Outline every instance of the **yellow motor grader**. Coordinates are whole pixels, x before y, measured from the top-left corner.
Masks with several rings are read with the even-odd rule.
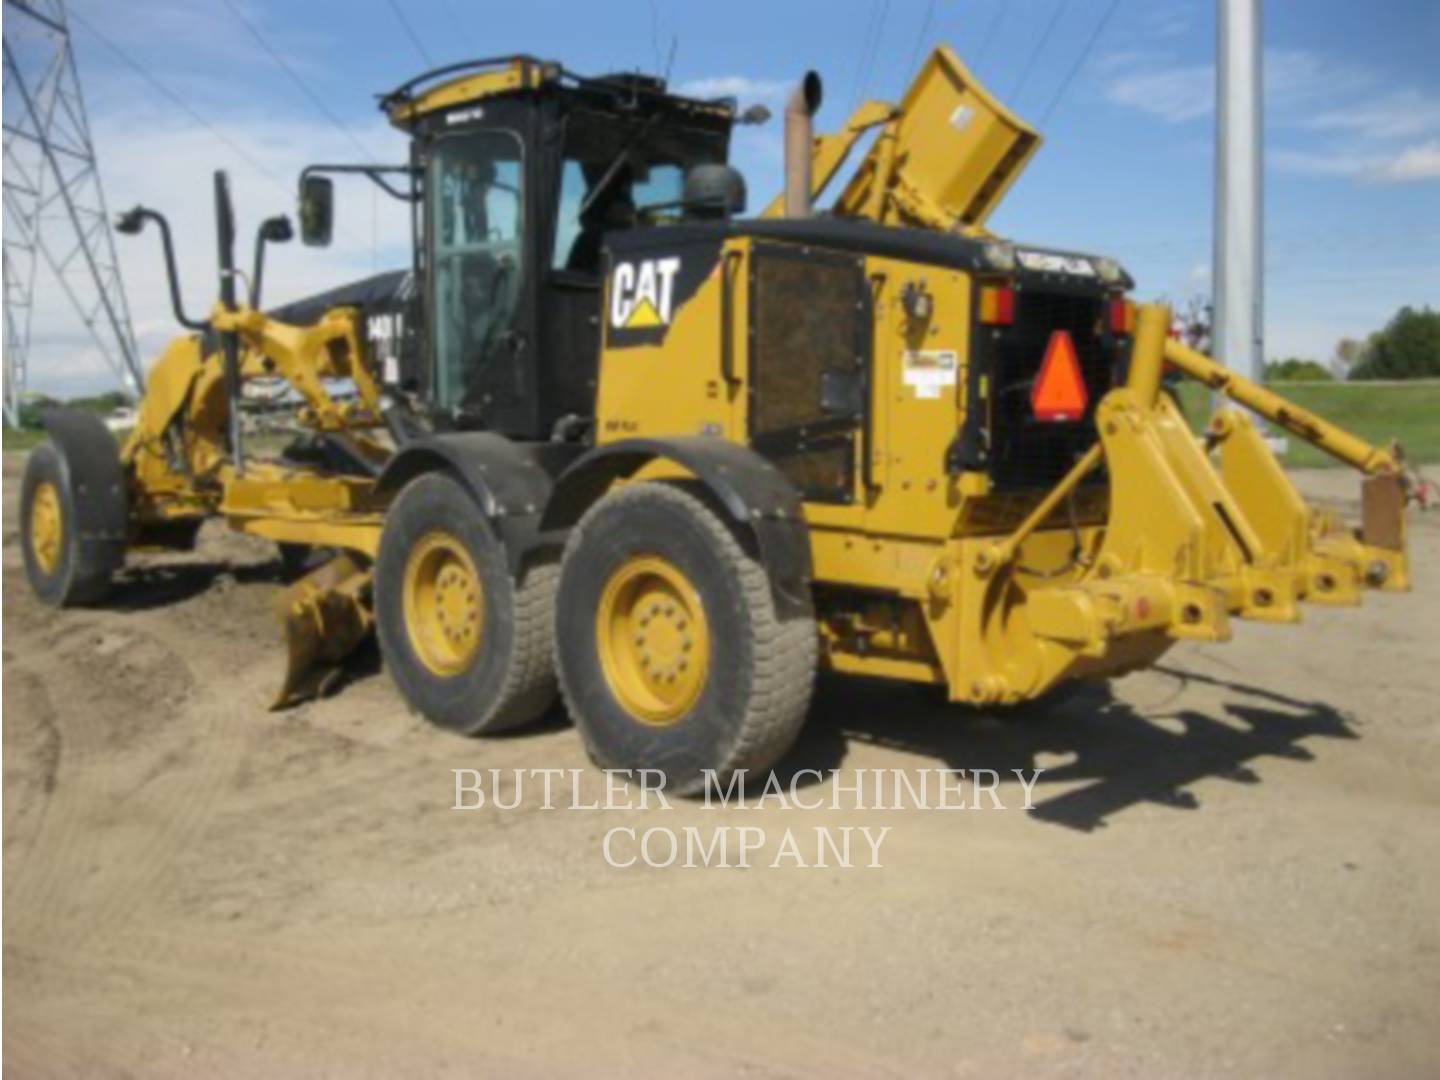
[[[161,227],[177,316],[189,329],[154,363],[136,427],[120,448],[93,418],[57,411],[24,476],[22,536],[26,569],[37,595],[54,605],[100,602],[129,549],[188,545],[207,516],[322,561],[280,595],[292,657],[279,705],[303,698],[373,627],[387,668],[408,704],[439,725],[469,733],[515,728],[563,700],[598,764],[663,769],[676,789],[694,788],[704,772],[768,767],[792,744],[806,713],[816,668],[936,685],[953,701],[992,705],[1031,700],[1067,679],[1115,675],[1155,661],[1179,639],[1225,640],[1232,618],[1297,622],[1302,602],[1353,606],[1365,589],[1408,589],[1404,526],[1407,486],[1398,449],[1375,449],[1170,338],[1168,311],[1130,301],[1131,279],[1114,259],[1007,241],[986,231],[985,220],[1039,145],[1038,135],[988,94],[948,48],[935,50],[899,103],[867,102],[833,135],[810,130],[822,85],[808,74],[786,105],[786,190],[757,217],[744,218],[745,184],[727,162],[731,129],[764,113],[670,94],[661,80],[634,75],[591,78],[522,55],[431,70],[384,96],[381,108],[412,140],[406,165],[313,165],[300,177],[299,225],[306,243],[329,242],[336,175],[364,175],[413,209],[412,268],[265,314],[258,300],[265,242],[289,236],[284,217],[262,225],[248,296],[238,296],[229,190],[216,174],[221,299],[202,321],[184,315],[164,216],[140,207],[121,218],[121,231]],[[1363,520],[1354,528],[1306,507],[1251,421],[1252,411],[1361,472]],[[297,395],[303,435],[275,458],[246,452],[240,405],[247,380],[282,378]],[[1167,366],[1234,400],[1197,439],[1161,381]],[[870,146],[823,213],[814,206],[864,139]]]

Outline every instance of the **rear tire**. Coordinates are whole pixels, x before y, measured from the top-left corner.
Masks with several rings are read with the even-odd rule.
[[[818,636],[810,613],[782,621],[777,615],[768,575],[723,519],[698,495],[670,484],[638,483],[607,495],[586,513],[567,543],[561,567],[556,635],[557,665],[563,697],[594,761],[604,768],[661,769],[669,789],[686,795],[703,790],[708,769],[724,784],[735,771],[768,769],[793,745],[807,714],[817,665]]]
[[[468,734],[495,733],[535,720],[551,706],[556,694],[552,657],[556,571],[552,565],[529,566],[518,581],[511,577],[504,548],[470,493],[449,475],[432,473],[406,484],[387,514],[375,569],[376,631],[386,666],[407,702],[436,725]]]
[[[123,560],[123,545],[115,541],[82,538],[79,530],[74,493],[67,463],[53,444],[47,441],[31,452],[22,481],[20,536],[26,576],[35,594],[43,603],[57,608],[99,603],[110,592],[114,568]]]

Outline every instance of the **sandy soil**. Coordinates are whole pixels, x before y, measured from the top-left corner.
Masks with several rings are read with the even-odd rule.
[[[453,768],[584,768],[586,759],[562,716],[526,735],[475,742],[435,731],[407,713],[372,654],[338,696],[279,715],[264,710],[284,660],[269,607],[277,576],[270,547],[207,530],[196,554],[140,560],[106,610],[55,613],[27,593],[14,531],[20,457],[6,454],[4,495],[4,1056],[12,1075],[565,1075],[666,1070],[671,1075],[1159,1074],[1432,1075],[1440,1066],[1440,669],[1440,514],[1414,521],[1415,595],[1372,597],[1361,611],[1308,610],[1303,628],[1242,625],[1230,646],[1176,648],[1161,668],[1002,716],[944,708],[908,688],[827,681],[788,769],[1046,768],[1028,814],[1013,776],[999,788],[1007,812],[728,810],[544,811],[532,795],[515,811],[452,812]],[[610,827],[791,827],[889,825],[881,869],[611,869],[600,850]],[[1306,474],[1306,490],[1353,502],[1353,480],[1340,474]]]

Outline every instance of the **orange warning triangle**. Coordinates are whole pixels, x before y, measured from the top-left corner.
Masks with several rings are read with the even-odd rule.
[[[1040,369],[1032,388],[1031,401],[1033,414],[1037,420],[1051,422],[1076,421],[1083,417],[1088,401],[1088,396],[1072,338],[1066,330],[1055,330],[1050,337]]]

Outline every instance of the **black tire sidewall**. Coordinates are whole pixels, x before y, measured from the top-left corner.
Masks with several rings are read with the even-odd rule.
[[[604,768],[661,768],[676,787],[695,781],[702,769],[719,767],[731,757],[748,707],[754,669],[752,630],[739,576],[716,538],[696,516],[671,500],[632,498],[622,507],[602,504],[584,525],[581,537],[562,565],[556,639],[559,662],[579,727],[594,760]],[[614,696],[600,663],[595,617],[605,585],[625,560],[646,555],[660,557],[680,570],[699,594],[706,619],[710,648],[707,680],[698,700],[681,719],[669,726],[648,725],[634,718]]]
[[[66,465],[62,456],[52,445],[45,443],[31,452],[22,481],[20,525],[20,540],[26,576],[34,592],[43,603],[56,607],[63,606],[69,598],[70,584],[75,574],[78,549],[77,517]],[[46,574],[39,565],[32,547],[31,520],[35,490],[43,482],[50,482],[58,492],[62,519],[62,542],[59,560],[53,572]]]
[[[387,515],[376,564],[375,593],[377,635],[388,670],[408,703],[438,726],[468,734],[484,727],[486,705],[497,700],[509,668],[515,640],[514,593],[504,550],[472,495],[449,475],[431,474],[410,482],[393,503]],[[479,573],[485,600],[480,648],[468,668],[455,676],[440,676],[431,671],[415,652],[404,615],[403,585],[406,562],[415,543],[437,529],[451,534],[465,546]]]

